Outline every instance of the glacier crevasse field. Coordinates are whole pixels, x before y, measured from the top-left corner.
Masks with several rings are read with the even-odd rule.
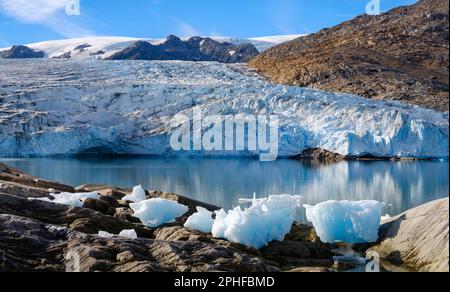
[[[448,114],[395,102],[373,101],[350,95],[329,93],[317,90],[273,84],[268,82],[244,65],[230,65],[214,63],[128,61],[103,62],[97,61],[0,60],[0,157],[68,155],[96,151],[125,154],[181,156],[187,154],[173,151],[170,146],[170,137],[175,129],[170,127],[170,120],[177,114],[192,116],[192,107],[200,107],[205,115],[278,115],[280,120],[279,139],[279,156],[295,156],[310,148],[320,148],[346,156],[404,157],[419,158],[448,158]],[[252,156],[260,154],[256,151],[229,152],[223,151],[206,152],[198,151],[188,155],[239,156]]]

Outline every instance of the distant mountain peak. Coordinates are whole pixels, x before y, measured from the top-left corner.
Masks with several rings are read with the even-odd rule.
[[[242,63],[247,62],[260,53],[251,43],[235,45],[227,42],[220,42],[210,39],[212,38],[193,37],[186,41],[174,35],[167,36],[166,41],[157,45],[151,45],[150,43],[142,44],[141,40],[104,59],[105,60],[172,60],[195,61],[215,61],[223,63]]]
[[[11,49],[0,52],[0,58],[11,59],[34,58],[43,58],[45,54],[41,51],[36,51],[26,46],[18,45],[20,46],[13,46]]]

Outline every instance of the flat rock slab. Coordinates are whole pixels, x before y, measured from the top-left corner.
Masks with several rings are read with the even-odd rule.
[[[23,272],[39,271],[58,272],[66,271],[85,272],[208,272],[214,271],[233,272],[265,272],[278,271],[273,267],[267,265],[262,259],[228,248],[197,242],[174,242],[145,239],[131,240],[117,237],[110,239],[101,238],[95,235],[89,235],[63,227],[44,223],[28,218],[12,215],[0,214],[0,272],[18,271]]]
[[[378,252],[384,261],[385,268],[392,271],[399,270],[409,270],[421,272],[449,272],[449,199],[438,200],[408,211],[390,220],[383,225],[380,230],[381,243],[378,245],[368,250]]]

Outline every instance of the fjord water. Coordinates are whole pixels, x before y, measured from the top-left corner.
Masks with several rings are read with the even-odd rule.
[[[252,197],[255,191],[258,197],[282,194],[296,194],[305,196],[305,203],[314,204],[329,200],[362,200],[371,199],[386,202],[385,214],[396,215],[408,209],[436,199],[449,196],[449,161],[423,161],[405,162],[383,161],[355,161],[330,164],[317,164],[305,163],[293,160],[279,160],[275,162],[264,162],[248,159],[185,159],[141,158],[120,158],[116,159],[102,158],[37,158],[35,159],[0,159],[0,161],[22,170],[35,176],[75,186],[88,183],[130,187],[140,184],[147,189],[176,193],[226,208],[231,208],[238,204],[238,199],[244,197]]]

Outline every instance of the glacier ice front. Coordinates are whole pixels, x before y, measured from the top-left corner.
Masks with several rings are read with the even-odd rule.
[[[316,90],[270,83],[243,65],[233,65],[204,62],[123,61],[113,62],[69,61],[0,60],[0,77],[2,101],[0,105],[0,157],[66,155],[84,153],[100,149],[110,153],[138,155],[184,156],[184,152],[174,151],[170,144],[172,134],[180,128],[171,126],[171,119],[180,114],[192,120],[193,108],[201,106],[203,117],[228,115],[235,116],[249,115],[254,118],[263,115],[277,116],[279,120],[279,157],[296,156],[309,149],[319,148],[346,156],[367,157],[448,158],[449,115],[419,107],[393,102],[370,100],[347,94],[337,94]],[[191,154],[201,156],[258,156],[258,151],[218,151],[199,151]],[[204,125],[203,131],[209,130],[209,125]]]
[[[223,210],[216,212],[216,218],[212,230],[213,237],[227,239],[228,241],[238,243],[256,248],[260,248],[275,240],[282,241],[290,231],[295,220],[296,211],[301,205],[303,198],[302,196],[281,195],[277,196],[271,196],[266,199],[253,200],[252,206],[247,209],[243,210],[239,207],[231,210],[227,213]]]
[[[142,201],[135,203],[130,204],[130,208],[134,211],[134,216],[140,219],[142,223],[146,226],[151,228],[155,228],[167,223],[171,223],[177,218],[182,216],[188,212],[188,207],[180,204],[176,202],[168,200],[156,198]]]
[[[315,229],[321,240],[326,243],[344,242],[347,243],[369,243],[377,241],[384,203],[373,201],[361,201],[357,202],[347,201],[329,201],[313,206],[305,205],[307,220],[313,224]]]

